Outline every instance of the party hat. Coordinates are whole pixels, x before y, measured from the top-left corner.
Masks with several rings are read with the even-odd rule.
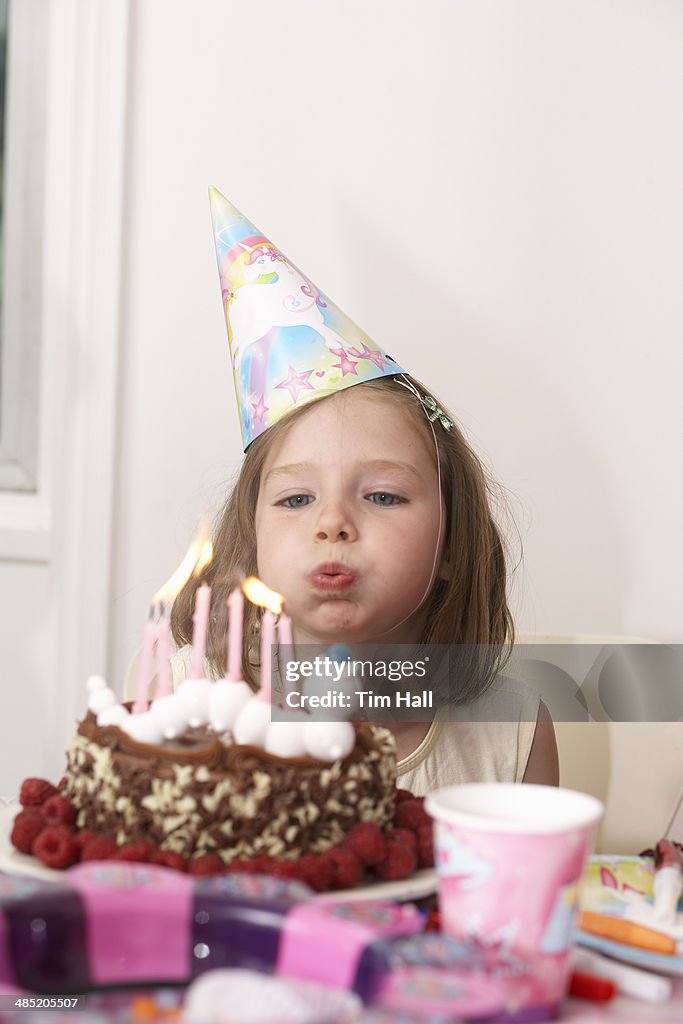
[[[370,379],[403,373],[402,368],[309,280],[215,188],[209,191],[219,272],[244,448],[272,424],[297,407]]]

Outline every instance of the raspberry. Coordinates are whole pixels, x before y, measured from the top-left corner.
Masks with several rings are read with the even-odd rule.
[[[67,798],[59,794],[55,794],[45,801],[41,807],[41,812],[47,825],[54,825],[63,824],[69,826],[74,823],[76,816],[75,808]]]
[[[417,834],[417,847],[418,863],[420,868],[430,868],[434,866],[433,828],[431,824],[423,824],[418,827]]]
[[[405,789],[397,788],[395,794],[396,806],[402,802],[415,799],[415,796],[409,791]]]
[[[428,914],[425,929],[426,932],[441,932],[441,915],[439,911],[433,908]]]
[[[64,869],[77,861],[78,857],[78,850],[73,836],[69,829],[63,825],[45,827],[33,844],[32,854],[48,867],[55,869]]]
[[[152,863],[167,867],[183,872],[187,872],[188,868],[188,864],[187,859],[175,851],[167,850],[158,850],[152,854],[150,861]]]
[[[230,862],[227,869],[229,873],[253,874],[258,872],[255,860],[246,858],[237,858]]]
[[[311,887],[315,892],[325,892],[329,887],[332,880],[332,868],[328,861],[322,856],[314,854],[307,854],[299,859],[298,866],[298,872],[299,878]]]
[[[107,836],[96,836],[81,846],[81,861],[104,860],[112,859],[116,853],[118,848],[115,840]]]
[[[378,877],[385,881],[393,881],[402,879],[411,875],[416,868],[417,858],[410,846],[401,843],[391,842],[387,844],[388,854],[385,860],[375,866],[374,870]]]
[[[286,880],[300,880],[301,877],[298,864],[297,862],[293,861],[277,860],[269,873],[278,878]]]
[[[394,828],[387,831],[385,835],[387,842],[397,842],[406,844],[412,848],[417,855],[418,851],[418,839],[416,834],[413,830],[405,828]]]
[[[191,875],[202,876],[210,876],[222,873],[224,865],[220,858],[216,854],[206,853],[193,858],[189,863],[188,870]]]
[[[89,830],[83,829],[75,833],[74,837],[80,856],[86,844],[97,837],[96,834]]]
[[[431,819],[424,809],[422,798],[416,798],[411,801],[403,801],[397,806],[394,821],[395,827],[412,829],[416,830],[419,825],[431,822]]]
[[[366,865],[374,865],[384,860],[387,854],[386,840],[380,828],[375,823],[363,822],[354,826],[346,836],[343,842],[343,848],[349,849]]]
[[[261,855],[252,859],[252,872],[259,874],[270,874],[277,862],[276,858],[269,855]]]
[[[11,842],[21,853],[31,854],[34,842],[44,829],[45,824],[38,808],[30,807],[19,812],[14,820],[11,836]]]
[[[343,848],[336,848],[328,851],[323,855],[331,869],[331,879],[329,889],[344,889],[353,887],[359,882],[363,874],[363,865],[358,857],[351,849]]]
[[[47,800],[58,793],[57,788],[48,781],[37,778],[27,778],[22,782],[20,793],[20,802],[23,807],[39,807]]]
[[[141,863],[149,862],[156,849],[152,843],[144,840],[141,840],[134,843],[127,844],[119,848],[112,859]]]

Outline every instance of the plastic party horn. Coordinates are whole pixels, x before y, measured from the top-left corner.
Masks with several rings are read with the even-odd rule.
[[[425,807],[435,820],[435,857],[443,932],[458,938],[477,939],[492,949],[499,947],[524,959],[534,979],[525,996],[523,1009],[545,1008],[547,1019],[552,1019],[568,988],[571,969],[571,939],[578,901],[578,886],[603,808],[601,803],[589,795],[548,786],[481,783],[450,787],[428,796]]]

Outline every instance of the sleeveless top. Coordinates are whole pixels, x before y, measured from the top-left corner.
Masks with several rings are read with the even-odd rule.
[[[495,684],[465,713],[471,720],[448,720],[445,713],[438,714],[421,743],[411,754],[397,762],[397,785],[419,796],[447,785],[477,781],[522,782],[534,736],[539,707],[539,696],[518,682],[508,679]],[[191,648],[187,645],[171,655],[174,690],[189,675]]]
[[[538,693],[526,687],[521,681],[498,677],[482,696],[464,708],[456,708],[451,716],[447,710],[438,713],[422,743],[397,765],[398,785],[419,796],[444,786],[469,782],[522,782],[535,733],[540,704]]]
[[[537,722],[445,722],[437,720],[433,723],[424,739],[417,749],[397,764],[398,786],[420,796],[439,788],[459,783],[495,781],[502,782],[521,782],[524,776]]]

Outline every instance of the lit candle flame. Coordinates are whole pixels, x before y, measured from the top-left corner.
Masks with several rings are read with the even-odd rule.
[[[211,539],[207,538],[201,543],[196,564],[193,571],[194,576],[199,576],[205,567],[210,564],[213,558],[213,545]]]
[[[153,599],[153,604],[171,602],[191,576],[199,556],[200,544],[195,540],[190,546],[185,556],[176,570],[156,593]]]
[[[196,576],[211,562],[213,555],[213,548],[210,537],[208,522],[203,522],[197,537],[191,544],[181,563],[171,576],[154,595],[153,604],[163,604],[170,603],[177,595],[192,574]]]
[[[254,604],[267,609],[278,616],[281,612],[284,604],[284,597],[280,594],[270,589],[260,580],[256,577],[247,577],[242,586],[243,591],[247,598]]]

